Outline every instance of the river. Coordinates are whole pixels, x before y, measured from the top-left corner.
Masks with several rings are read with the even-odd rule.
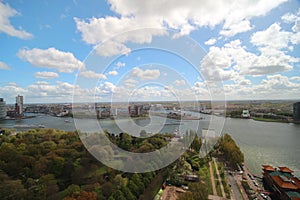
[[[226,118],[222,133],[230,133],[245,155],[245,162],[252,172],[257,175],[261,175],[261,164],[269,164],[276,167],[281,166],[286,166],[294,170],[295,175],[300,176],[300,124],[269,122],[255,121],[251,119],[242,119]],[[42,114],[38,114],[33,118],[18,120],[0,120],[0,127],[5,128],[16,128],[17,131],[25,130],[24,126],[35,126],[42,125],[46,128],[51,128],[60,129],[68,131],[72,131],[76,129],[72,118],[60,118]],[[105,120],[100,120],[100,125],[103,130],[107,129],[111,132],[116,133],[122,132],[119,126],[130,128],[132,122],[127,119],[118,119],[118,124],[113,120],[107,119]],[[162,121],[156,121],[157,125],[161,126],[160,122],[165,124],[160,131],[164,133],[167,132],[172,133],[179,128],[180,124],[178,120],[171,119],[167,119],[166,122]],[[196,114],[204,118],[199,123],[198,133],[201,133],[201,130],[209,128],[209,121],[211,116],[207,115],[202,115]],[[139,126],[145,127],[150,123],[150,119],[140,118],[133,121]],[[189,128],[196,120],[187,120],[182,123],[183,128]],[[87,127],[89,124],[89,119],[83,119],[81,120]]]

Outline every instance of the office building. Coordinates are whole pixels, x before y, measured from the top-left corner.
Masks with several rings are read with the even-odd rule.
[[[300,102],[297,102],[293,104],[293,117],[294,121],[299,121],[300,123]]]
[[[23,96],[18,95],[16,98],[15,109],[17,115],[19,116],[23,116]]]
[[[0,119],[2,119],[6,117],[6,104],[3,98],[0,98]]]

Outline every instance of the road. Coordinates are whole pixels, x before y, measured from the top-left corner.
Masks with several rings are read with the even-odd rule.
[[[231,199],[234,199],[238,200],[243,199],[239,190],[239,188],[233,176],[228,174],[226,171],[226,174],[230,183],[233,194],[233,198]]]

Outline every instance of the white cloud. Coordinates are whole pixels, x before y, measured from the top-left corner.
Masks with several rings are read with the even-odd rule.
[[[48,82],[44,81],[39,81],[24,87],[22,87],[15,83],[10,83],[0,88],[0,93],[8,103],[14,103],[16,95],[20,94],[24,96],[24,101],[27,103],[39,103],[44,102],[48,103],[61,102],[72,102],[72,97],[74,93],[74,87],[75,89],[75,95],[77,92],[79,97],[90,97],[90,99],[93,99],[93,90],[82,89],[78,85],[74,85],[67,82],[63,82],[57,81],[56,83],[52,84]]]
[[[251,27],[250,22],[249,20],[242,20],[235,24],[225,25],[224,24],[223,30],[221,30],[220,34],[228,37],[231,37],[239,33],[246,32],[252,29],[254,27]]]
[[[94,71],[89,70],[87,71],[82,71],[81,70],[80,75],[86,78],[92,78],[103,79],[107,79],[107,77],[103,74],[94,72]]]
[[[185,34],[189,34],[189,31],[199,27],[208,26],[213,27],[225,21],[224,27],[230,27],[234,24],[238,24],[242,21],[247,20],[255,16],[263,16],[271,10],[287,0],[274,1],[270,0],[262,1],[253,1],[249,0],[241,1],[225,1],[211,2],[203,0],[193,0],[183,1],[179,0],[171,1],[147,2],[135,0],[125,0],[121,1],[117,0],[110,0],[111,9],[123,17],[130,17],[139,19],[142,18],[148,21],[159,21],[161,24],[165,23],[168,27],[179,30]]]
[[[203,44],[208,45],[214,45],[215,44],[217,40],[214,38],[212,38],[208,40]]]
[[[106,44],[97,51],[100,55],[107,56],[119,54],[127,54],[131,51],[125,44],[126,42],[141,43],[151,42],[153,36],[166,35],[166,28],[174,29],[178,34],[174,37],[191,34],[190,32],[199,28],[208,26],[212,28],[224,22],[222,34],[228,36],[232,36],[236,34],[250,30],[252,27],[249,20],[254,17],[266,15],[271,10],[287,0],[272,1],[274,0],[256,1],[249,0],[241,1],[232,1],[234,0],[213,2],[204,0],[193,0],[183,1],[179,0],[169,1],[161,1],[119,0],[108,0],[112,11],[116,13],[118,17],[107,16],[98,18],[94,17],[86,20],[77,18],[74,18],[77,28],[77,30],[81,32],[83,41],[89,44],[95,44],[102,43],[110,38],[114,38],[111,42]],[[114,37],[119,34],[139,29],[139,32],[129,33],[117,38]],[[147,29],[144,28],[155,28],[155,30]]]
[[[84,64],[80,61],[76,59],[72,53],[60,51],[54,48],[44,49],[46,50],[40,49],[35,48],[30,50],[26,49],[20,49],[17,55],[20,58],[24,61],[26,61],[35,66],[40,67],[52,69],[56,69],[58,72],[62,72],[71,73],[75,70],[84,69]]]
[[[300,84],[299,83],[295,83],[291,82],[289,78],[287,76],[279,75],[281,74],[277,74],[275,75],[271,75],[267,76],[267,79],[262,80],[261,85],[266,89],[270,91],[278,91],[283,89],[286,90],[291,90],[299,88]],[[281,93],[280,95],[282,95]]]
[[[119,62],[115,65],[119,68],[127,66],[126,65],[126,64],[122,62]]]
[[[265,30],[254,33],[251,37],[251,43],[252,43],[260,48],[265,46],[277,49],[287,48],[289,44],[290,38],[292,34],[291,32],[283,31],[278,23],[274,23]]]
[[[300,32],[300,16],[295,22],[294,26],[292,28],[293,31],[296,32]]]
[[[292,31],[295,32],[300,32],[300,9],[298,9],[298,12],[294,14],[292,13],[287,13],[280,18],[284,21],[283,22],[290,24],[294,24],[292,28]]]
[[[46,79],[50,79],[59,77],[59,75],[57,73],[53,72],[44,71],[42,72],[36,72],[35,75],[36,78]]]
[[[9,20],[9,18],[20,14],[14,9],[12,8],[7,4],[4,4],[4,3],[0,1],[0,32],[6,33],[7,34],[11,36],[17,37],[23,39],[28,39],[33,37],[33,35],[23,30],[18,30],[14,28],[11,24]]]
[[[118,75],[118,72],[115,70],[111,71],[109,71],[108,74],[112,76],[114,76]]]
[[[299,81],[300,83],[300,76],[294,76],[290,78],[290,80],[297,81]]]
[[[98,55],[107,57],[110,56],[121,54],[126,55],[128,55],[130,52],[132,50],[125,45],[119,42],[112,41],[108,41],[104,43],[97,46],[95,49]]]
[[[104,82],[104,83],[95,88],[96,95],[101,96],[111,95],[115,91],[116,87],[113,83],[109,82]]]
[[[201,72],[203,76],[204,79],[208,81],[218,81],[232,79],[236,76],[235,72],[231,69],[232,63],[232,59],[230,55],[223,49],[221,49],[217,47],[211,47],[207,55],[202,59],[201,64]]]
[[[0,70],[9,70],[10,68],[10,66],[9,66],[5,63],[0,61]]]
[[[283,22],[287,23],[291,23],[296,21],[298,17],[295,15],[291,13],[286,13],[286,14],[281,17],[281,18],[283,21]]]
[[[133,79],[128,79],[124,81],[126,87],[135,87],[138,82],[139,81],[137,81]]]
[[[174,83],[176,86],[182,86],[186,84],[185,80],[175,80]]]
[[[240,85],[239,83],[223,85],[226,93],[227,99],[284,99],[293,99],[300,95],[299,86],[300,88],[300,83],[294,82],[292,81],[298,81],[294,79],[280,74],[273,75],[269,75],[265,78],[258,84],[254,84]]]
[[[256,44],[261,46],[259,47],[260,54],[255,54],[247,51],[246,47],[242,46],[240,40],[237,40],[229,42],[220,48],[218,47],[211,47],[208,53],[201,62],[201,71],[204,76],[205,80],[231,80],[239,78],[245,75],[261,75],[272,74],[278,72],[293,70],[293,66],[291,64],[299,62],[299,58],[295,58],[289,55],[287,55],[285,51],[278,50],[277,48],[286,47],[289,45],[281,44],[282,45],[277,44],[273,45],[268,42],[260,40]],[[271,45],[271,47],[266,45]],[[275,35],[277,34],[273,33]]]
[[[143,70],[137,67],[136,67],[132,69],[132,76],[135,77],[136,77],[142,80],[153,80],[157,79],[160,75],[160,71],[157,69],[149,69]]]

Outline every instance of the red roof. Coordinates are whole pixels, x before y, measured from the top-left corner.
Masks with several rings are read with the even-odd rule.
[[[282,180],[279,176],[271,176],[271,177],[276,184],[280,187],[286,189],[290,189],[295,190],[299,188],[291,182],[286,182]]]
[[[292,173],[293,171],[287,167],[278,167],[280,171],[287,173]]]
[[[275,171],[275,168],[269,165],[263,165],[262,168],[263,166],[263,170],[270,171]]]
[[[296,186],[300,189],[300,180],[296,177],[292,177],[294,178],[291,178],[294,182]]]

